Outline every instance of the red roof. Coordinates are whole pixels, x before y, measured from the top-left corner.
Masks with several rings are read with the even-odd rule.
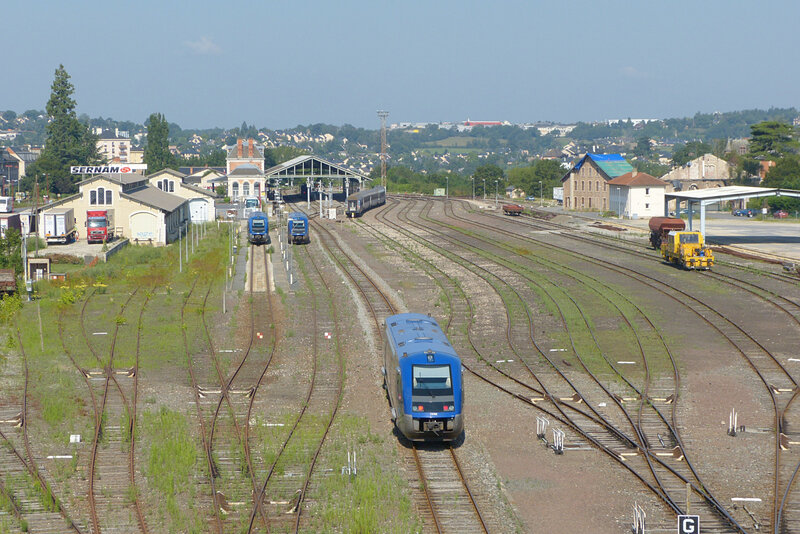
[[[613,179],[608,182],[609,185],[614,185],[634,187],[644,187],[649,186],[666,187],[667,183],[646,173],[639,173],[632,171],[621,175]]]

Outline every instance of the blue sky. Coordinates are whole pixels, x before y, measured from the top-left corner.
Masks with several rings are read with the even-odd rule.
[[[0,110],[45,109],[55,69],[63,63],[76,87],[77,113],[142,122],[155,111],[185,128],[233,127],[242,123],[276,129],[311,123],[348,124],[368,128],[378,128],[377,109],[389,110],[388,122],[486,120],[575,122],[620,118],[665,118],[691,116],[695,113],[773,107],[800,107],[799,31],[800,1],[679,0],[667,2],[604,0],[454,1],[448,0],[391,2],[376,0],[303,1],[275,0],[229,2],[144,0],[139,2],[34,0],[27,2],[4,2],[0,44],[5,52],[4,82],[0,83]]]

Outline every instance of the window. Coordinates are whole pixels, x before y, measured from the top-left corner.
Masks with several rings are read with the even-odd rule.
[[[105,189],[101,187],[97,189],[98,203],[99,204],[104,204],[105,194]]]
[[[606,191],[607,189],[607,183],[605,182],[603,182],[603,191]]]
[[[645,189],[645,194],[648,195],[649,195],[650,188],[648,187],[646,188]]]
[[[595,190],[599,192],[600,190],[600,182],[598,181],[596,181],[596,188]]]
[[[412,411],[425,412],[434,412],[451,411],[455,409],[454,398],[450,369],[449,365],[412,365]]]
[[[174,192],[174,181],[170,180],[169,183],[169,192]]]
[[[250,191],[249,187],[249,183],[245,182],[242,187],[242,195],[245,196],[249,196],[249,191]]]
[[[646,203],[645,206],[646,209],[649,209],[649,203]]]
[[[581,207],[583,207],[585,203],[585,197],[581,197]]]
[[[591,181],[589,181],[588,184],[588,190],[590,191],[592,190]]]
[[[110,205],[111,203],[112,205],[112,191],[110,190],[106,190],[105,195],[105,203]]]
[[[156,185],[159,190],[163,190],[163,182],[160,180],[159,180]]]
[[[232,185],[232,196],[233,198],[237,198],[239,195],[239,185],[237,182],[233,182]]]
[[[588,207],[591,208],[592,206],[592,199],[590,196],[588,199]]]
[[[96,205],[97,203],[97,191],[95,190],[91,190],[90,193],[90,205]]]

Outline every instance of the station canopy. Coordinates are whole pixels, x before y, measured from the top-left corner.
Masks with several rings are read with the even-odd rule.
[[[314,155],[303,155],[274,166],[264,172],[265,179],[271,183],[279,183],[292,186],[297,182],[309,182],[315,183],[321,180],[327,181],[342,180],[342,188],[346,190],[350,189],[351,182],[357,182],[360,190],[363,182],[371,182],[371,178],[359,172],[331,162]]]
[[[800,198],[800,191],[787,189],[746,186],[728,186],[716,188],[700,189],[683,192],[675,192],[665,193],[664,216],[668,215],[669,211],[668,205],[671,200],[676,200],[676,213],[680,210],[682,201],[687,203],[689,219],[689,229],[692,229],[693,214],[699,205],[700,215],[700,230],[705,236],[705,218],[706,206],[720,202],[774,196],[786,196]]]

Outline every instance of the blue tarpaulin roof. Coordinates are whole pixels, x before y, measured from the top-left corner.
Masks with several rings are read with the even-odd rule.
[[[596,163],[598,167],[610,177],[613,178],[634,170],[632,166],[619,154],[599,154],[587,153],[575,166],[573,171],[578,171],[587,159],[590,158]]]

